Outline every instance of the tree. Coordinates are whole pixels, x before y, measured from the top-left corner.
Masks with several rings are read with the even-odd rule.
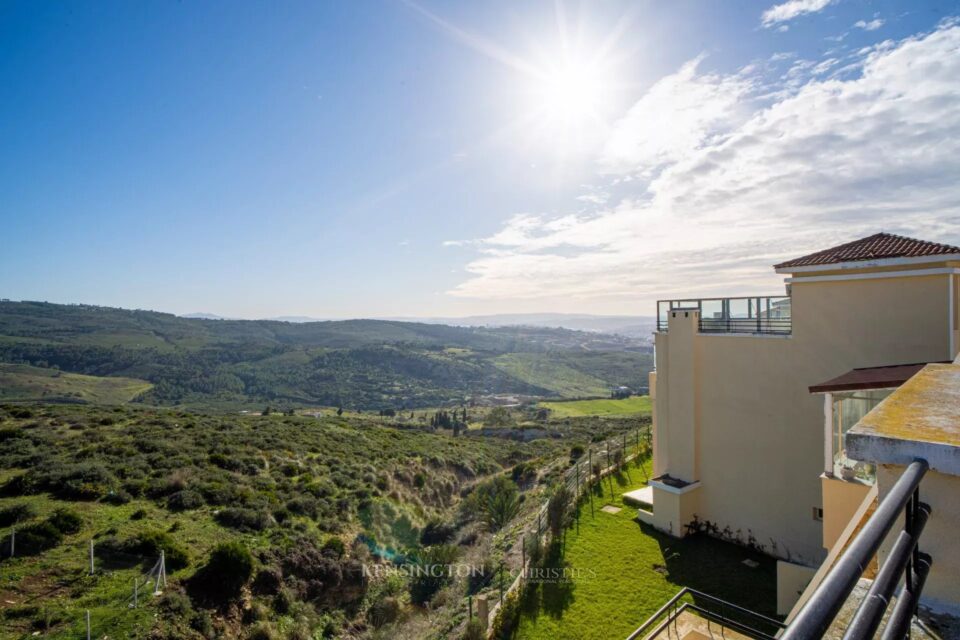
[[[271,406],[267,406],[262,410],[261,415],[264,416],[269,416],[272,412]]]
[[[503,476],[497,476],[480,484],[476,489],[472,497],[474,505],[480,519],[490,531],[497,531],[509,523],[519,510],[520,504],[518,486],[511,480]]]
[[[569,523],[569,519],[573,498],[573,493],[564,482],[555,485],[548,502],[547,509],[547,522],[553,539],[558,540]]]
[[[487,415],[484,421],[485,425],[490,426],[509,426],[513,424],[513,419],[509,411],[503,407],[494,407]]]
[[[342,416],[343,412],[343,408],[342,407],[338,407],[337,412],[336,411],[337,416]]]

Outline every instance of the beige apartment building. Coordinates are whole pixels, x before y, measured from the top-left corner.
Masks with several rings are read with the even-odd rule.
[[[789,608],[813,571],[791,566],[817,567],[870,495],[876,495],[874,464],[847,456],[845,432],[926,364],[954,360],[960,345],[960,248],[882,233],[775,265],[777,273],[785,274],[785,295],[741,298],[668,300],[659,302],[655,372],[649,377],[654,409],[654,471],[652,506],[640,511],[640,519],[675,536],[687,535],[693,522],[710,533],[752,544],[782,560],[780,583],[787,596],[783,606]]]

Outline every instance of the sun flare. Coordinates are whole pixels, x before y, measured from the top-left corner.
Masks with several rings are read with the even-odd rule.
[[[604,89],[600,71],[586,64],[573,62],[552,70],[543,77],[535,91],[536,108],[545,115],[547,120],[558,124],[571,125],[596,117],[601,95]]]

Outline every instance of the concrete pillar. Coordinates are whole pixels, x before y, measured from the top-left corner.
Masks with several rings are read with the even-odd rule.
[[[486,631],[489,625],[489,610],[487,596],[481,595],[476,597],[477,613],[477,617],[483,630]]]
[[[695,309],[672,309],[668,319],[668,347],[665,360],[667,364],[666,383],[669,393],[666,402],[668,417],[666,428],[670,453],[666,472],[674,477],[691,483],[699,480],[699,378],[696,366],[696,341],[699,330],[699,311]]]

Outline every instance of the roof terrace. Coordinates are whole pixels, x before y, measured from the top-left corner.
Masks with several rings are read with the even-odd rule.
[[[668,320],[671,310],[695,310],[699,312],[699,332],[711,334],[771,334],[788,335],[792,332],[791,311],[791,300],[789,296],[761,296],[757,297],[739,297],[660,300],[657,304],[657,330],[665,333],[668,329]]]

